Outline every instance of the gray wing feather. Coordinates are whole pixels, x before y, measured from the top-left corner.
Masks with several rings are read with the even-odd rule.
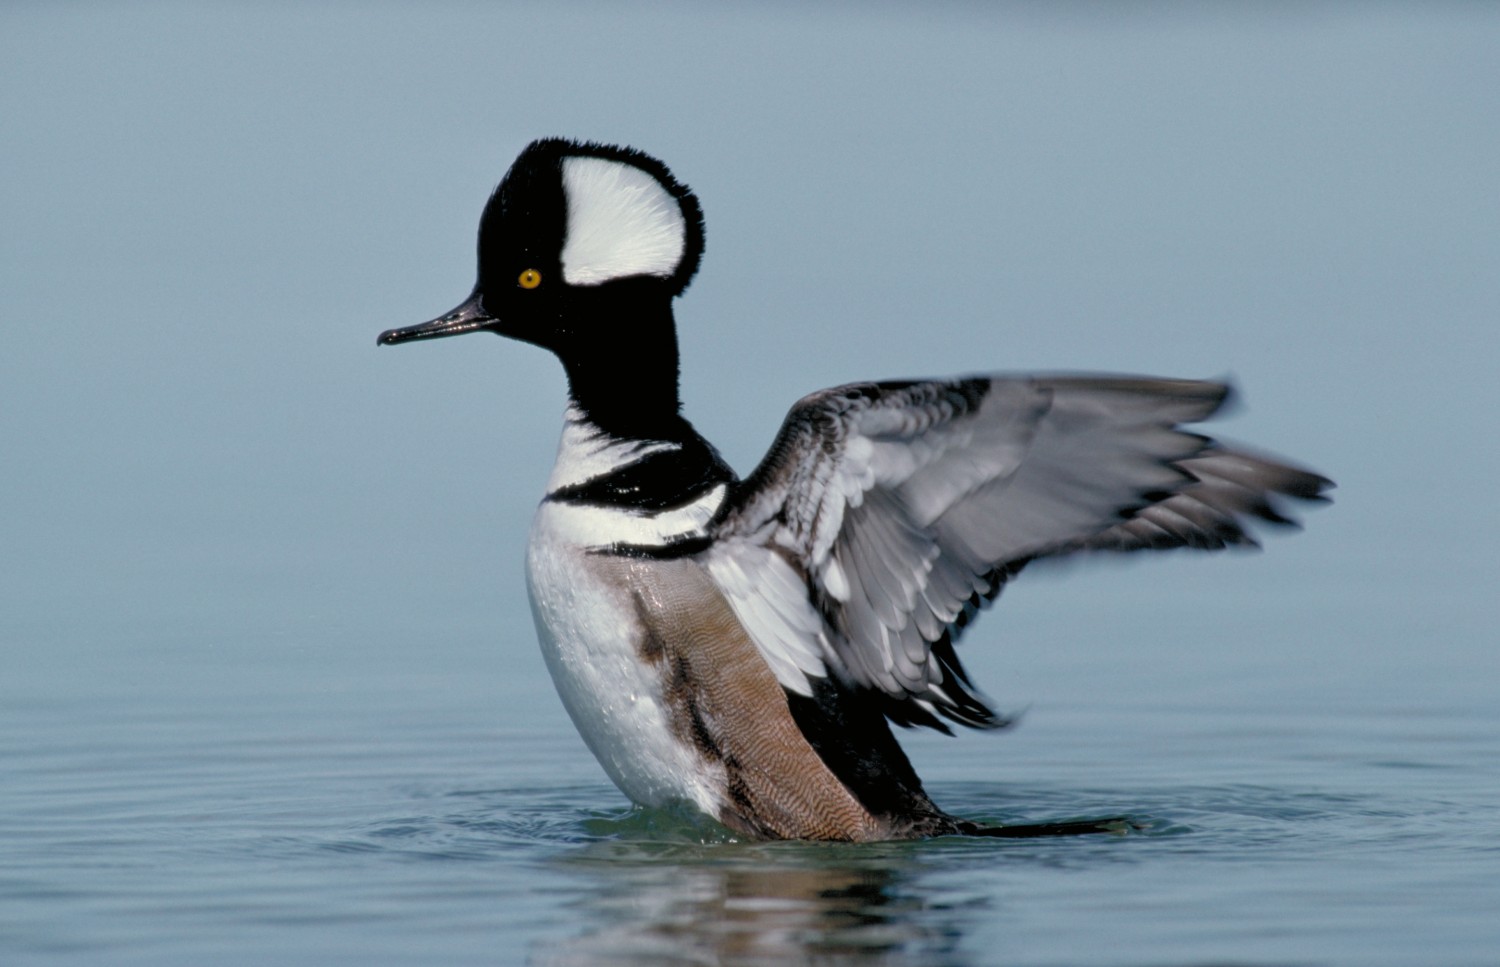
[[[787,667],[790,657],[806,675],[812,654],[848,684],[882,693],[893,721],[944,728],[937,715],[980,728],[1004,723],[968,681],[952,646],[971,619],[1030,559],[1086,551],[1255,544],[1244,518],[1287,524],[1275,496],[1317,499],[1331,483],[1321,476],[1248,451],[1231,449],[1181,427],[1210,417],[1226,399],[1228,386],[1210,382],[1117,377],[983,377],[956,380],[849,385],[812,394],[793,407],[766,459],[740,487],[716,526],[718,569],[765,587],[760,571],[782,573],[783,599],[765,606],[747,594],[733,595],[749,624],[768,629],[756,639],[774,667]],[[806,693],[806,678],[781,677],[787,687]]]

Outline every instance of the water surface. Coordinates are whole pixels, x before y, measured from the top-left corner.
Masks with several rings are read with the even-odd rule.
[[[0,726],[6,809],[0,820],[0,906],[7,963],[703,963],[732,962],[1108,964],[1479,964],[1493,962],[1499,857],[1494,837],[1500,751],[1493,709],[1365,709],[1184,701],[1164,707],[1135,697],[1097,707],[1034,706],[1012,734],[909,741],[937,799],[950,811],[982,820],[1019,821],[1127,813],[1144,828],[1128,835],[1018,841],[961,839],[862,846],[746,843],[691,815],[628,809],[544,694],[494,708],[507,689],[453,672],[399,682],[372,666],[367,683],[272,694],[241,685],[150,702],[97,681],[87,702],[54,693],[7,705]]]

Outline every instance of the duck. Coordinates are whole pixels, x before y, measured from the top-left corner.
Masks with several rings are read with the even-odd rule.
[[[545,662],[566,712],[609,778],[638,807],[695,809],[739,838],[864,842],[956,835],[1023,836],[1118,830],[1116,819],[995,825],[945,813],[927,793],[891,727],[999,729],[1011,723],[967,674],[956,647],[975,619],[1028,564],[1045,559],[1175,548],[1217,549],[1258,543],[1251,522],[1295,527],[1288,501],[1325,501],[1330,479],[1281,459],[1217,441],[1189,427],[1215,415],[1232,392],[1225,382],[1116,375],[1003,373],[856,383],[817,391],[794,403],[759,466],[741,479],[682,414],[674,301],[689,287],[704,254],[704,221],[698,197],[658,159],[630,146],[547,137],[524,148],[484,205],[478,229],[476,285],[459,306],[426,323],[380,333],[381,346],[487,331],[548,350],[562,363],[568,392],[558,453],[527,540],[527,592]]]

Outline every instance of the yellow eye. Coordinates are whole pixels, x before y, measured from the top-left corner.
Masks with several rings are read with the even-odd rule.
[[[518,284],[523,288],[528,290],[537,288],[541,283],[542,279],[541,275],[537,270],[528,268],[520,273],[518,280]]]

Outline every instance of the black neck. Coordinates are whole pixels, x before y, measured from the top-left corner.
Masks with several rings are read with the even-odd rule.
[[[680,413],[678,350],[670,295],[654,286],[630,299],[616,290],[605,304],[577,306],[582,323],[568,326],[571,338],[557,351],[567,374],[572,401],[594,425],[620,438],[679,440],[695,435]]]

